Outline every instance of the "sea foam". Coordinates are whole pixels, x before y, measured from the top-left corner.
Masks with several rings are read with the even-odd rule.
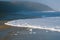
[[[60,17],[47,17],[45,18],[41,18],[29,19],[21,19],[9,21],[6,23],[4,24],[7,25],[8,25],[16,27],[24,27],[34,29],[42,29],[51,31],[55,31],[60,32]]]

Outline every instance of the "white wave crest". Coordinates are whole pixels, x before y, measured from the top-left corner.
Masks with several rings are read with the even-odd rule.
[[[60,32],[60,17],[49,17],[47,18],[42,18],[30,19],[21,19],[17,20],[9,21],[6,23],[4,24],[7,25],[8,25],[16,27],[25,27],[35,29],[43,29],[47,30]]]
[[[58,12],[56,11],[41,11],[44,12]]]

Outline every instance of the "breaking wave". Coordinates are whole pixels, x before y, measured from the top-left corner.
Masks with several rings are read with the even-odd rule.
[[[47,17],[45,18],[40,18],[28,19],[21,19],[9,21],[6,23],[4,24],[7,25],[8,25],[16,27],[24,27],[34,29],[42,29],[51,31],[55,31],[60,32],[60,17]]]
[[[44,12],[58,12],[56,11],[41,11]]]

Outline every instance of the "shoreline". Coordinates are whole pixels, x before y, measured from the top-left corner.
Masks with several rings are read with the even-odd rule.
[[[0,20],[0,30],[4,30],[5,29],[10,28],[10,26],[3,24],[9,20]]]

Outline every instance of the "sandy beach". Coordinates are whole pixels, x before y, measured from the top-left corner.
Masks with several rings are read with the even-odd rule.
[[[10,37],[12,33],[12,31],[10,32],[10,30],[12,28],[12,29],[15,29],[10,26],[3,24],[11,20],[2,20],[0,21],[0,40],[9,40]],[[21,30],[24,30],[25,28],[20,28]],[[13,32],[15,32],[14,30]],[[16,29],[16,28],[15,28]]]
[[[3,20],[3,22],[1,19],[0,24],[0,32],[3,32],[5,30],[9,28],[11,27],[3,24],[6,22],[7,22],[7,20]],[[7,40],[7,38],[5,37],[1,37],[1,33],[0,34],[0,40]]]
[[[3,20],[3,22],[1,19],[0,24],[0,31],[11,27],[6,25],[3,23],[7,22],[7,20]]]

